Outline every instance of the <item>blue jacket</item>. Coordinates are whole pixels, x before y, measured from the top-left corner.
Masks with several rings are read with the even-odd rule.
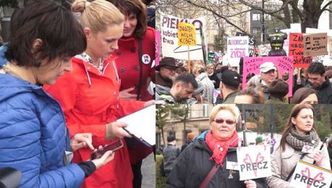
[[[8,74],[4,74],[0,73],[0,168],[5,167],[12,167],[22,172],[22,177],[20,187],[35,188],[39,187],[44,188],[50,187],[59,188],[66,187],[71,188],[80,186],[84,179],[84,171],[76,164],[65,165],[65,150],[69,148],[69,141],[67,131],[63,114],[58,103],[47,94],[44,91],[41,86],[32,84]],[[5,62],[3,55],[3,48],[0,48],[0,70]]]

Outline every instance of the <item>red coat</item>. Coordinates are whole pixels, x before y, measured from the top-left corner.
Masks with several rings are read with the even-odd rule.
[[[120,90],[122,90],[133,87],[137,88],[139,82],[140,72],[140,62],[142,65],[142,76],[141,97],[140,99],[145,101],[153,99],[151,95],[147,92],[148,82],[148,78],[154,80],[155,69],[152,67],[154,63],[155,57],[155,32],[153,28],[148,27],[146,32],[142,40],[142,55],[140,60],[138,56],[138,40],[133,37],[124,38],[126,37],[121,38],[118,43],[119,49],[116,53],[117,58],[116,61],[117,68],[121,82],[121,86]],[[133,93],[137,94],[136,89]]]
[[[119,100],[119,92],[120,82],[116,72],[115,66],[113,62],[110,58],[104,62],[104,74],[100,75],[97,69],[90,64],[77,57],[72,59],[73,71],[64,75],[57,80],[56,84],[46,87],[49,93],[55,97],[60,103],[64,111],[70,134],[89,132],[93,134],[93,144],[95,147],[109,143],[105,138],[105,124],[117,120],[118,118],[143,108],[144,103],[135,101]],[[127,146],[117,151],[113,160],[106,165],[96,171],[89,177],[85,181],[83,187],[94,188],[104,188],[119,187],[127,188],[132,187],[132,178],[133,178]],[[91,149],[81,149],[74,153],[74,162],[84,161],[90,159],[91,153]]]

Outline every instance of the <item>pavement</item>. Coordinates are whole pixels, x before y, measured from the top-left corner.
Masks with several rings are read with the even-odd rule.
[[[148,157],[143,160],[141,169],[143,178],[142,180],[142,184],[141,188],[152,188],[156,187],[156,169],[155,165],[154,154],[153,153],[148,156]]]

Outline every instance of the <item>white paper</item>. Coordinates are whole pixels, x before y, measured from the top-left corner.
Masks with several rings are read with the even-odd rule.
[[[138,138],[145,141],[146,142],[151,145],[155,145],[155,136],[156,116],[156,107],[155,105],[151,105],[138,111],[121,118],[116,121],[121,122],[128,124],[127,125],[126,130],[127,130]]]

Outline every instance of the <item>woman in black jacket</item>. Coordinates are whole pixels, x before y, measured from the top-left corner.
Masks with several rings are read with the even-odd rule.
[[[237,162],[236,152],[236,148],[239,142],[238,135],[236,131],[236,124],[239,120],[239,109],[233,104],[221,104],[215,106],[212,110],[210,117],[210,130],[203,133],[190,145],[183,151],[177,159],[176,163],[168,177],[166,184],[166,187],[175,187],[179,188],[181,187],[196,188],[200,187],[237,188],[247,188],[266,187],[265,179],[241,181],[239,179],[239,172],[235,170],[230,170],[226,169],[227,163],[232,162]],[[211,169],[216,168],[216,173],[209,180],[205,180]]]

